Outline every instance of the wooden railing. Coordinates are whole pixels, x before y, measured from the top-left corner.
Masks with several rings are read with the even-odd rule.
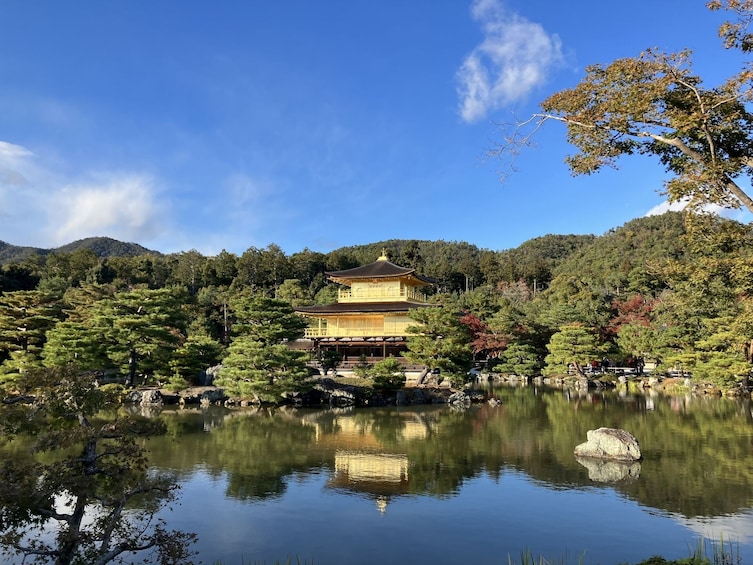
[[[344,329],[342,328],[306,328],[304,332],[304,337],[309,338],[334,337],[392,337],[403,336],[407,333],[405,329],[401,331],[397,330],[377,330],[366,328],[361,329],[355,328]]]
[[[389,357],[392,359],[397,359],[402,369],[406,371],[415,372],[419,372],[425,369],[424,365],[412,363],[402,357]],[[337,372],[350,372],[362,362],[356,359],[342,361],[337,368]],[[369,357],[367,361],[370,365],[383,361],[386,358],[379,356],[374,357]],[[313,368],[321,370],[321,363],[315,360],[312,360],[306,364]]]
[[[370,289],[359,289],[355,291],[351,289],[340,289],[338,292],[338,302],[342,303],[388,301],[405,301],[410,300],[422,302],[426,302],[427,298],[424,294],[410,287],[406,287],[398,289],[393,287],[382,288],[381,287]]]

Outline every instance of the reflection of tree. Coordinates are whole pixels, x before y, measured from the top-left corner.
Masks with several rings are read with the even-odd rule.
[[[115,411],[100,412],[116,403],[115,397],[96,385],[92,375],[67,368],[63,370],[48,369],[20,374],[12,389],[3,388],[0,403],[0,553],[27,561],[54,562],[58,564],[117,562],[145,551],[144,559],[165,563],[187,563],[196,535],[167,529],[166,523],[155,515],[174,500],[177,487],[173,473],[150,470],[141,439],[165,432],[160,421],[118,415]]]
[[[641,480],[629,483],[617,483],[617,489],[646,505],[691,517],[730,513],[753,505],[753,468],[750,464],[750,449],[753,429],[742,412],[739,400],[695,397],[691,399],[656,397],[651,410],[647,410],[645,397],[633,397],[620,401],[617,395],[592,393],[578,400],[569,400],[563,395],[545,395],[548,416],[552,426],[552,446],[561,462],[572,458],[572,447],[585,440],[587,430],[603,426],[625,428],[639,439],[643,455]]]
[[[753,471],[750,448],[753,430],[743,402],[717,399],[675,399],[656,397],[647,406],[647,397],[595,392],[575,394],[536,391],[531,387],[494,390],[502,406],[475,405],[463,413],[439,406],[317,411],[291,410],[241,412],[213,411],[189,414],[176,413],[166,418],[169,432],[184,432],[175,439],[157,438],[149,444],[156,466],[188,471],[200,464],[212,475],[228,474],[228,496],[248,500],[283,494],[288,476],[323,468],[334,469],[337,452],[371,455],[375,461],[392,457],[407,458],[407,474],[397,490],[375,475],[366,482],[350,481],[345,487],[366,496],[377,493],[447,496],[457,492],[465,481],[484,472],[496,478],[513,468],[552,488],[577,488],[595,485],[573,455],[574,447],[585,440],[587,430],[604,426],[625,428],[639,439],[644,456],[639,480],[616,482],[612,487],[644,505],[688,516],[710,516],[730,513],[753,504]],[[186,422],[171,423],[173,417]],[[189,423],[193,417],[202,423]]]
[[[156,465],[178,465],[182,467],[202,464],[211,475],[218,476],[224,474],[228,476],[228,497],[241,499],[266,498],[284,493],[286,485],[284,478],[296,471],[310,469],[312,461],[308,448],[314,436],[314,428],[303,423],[300,417],[288,415],[281,411],[256,410],[234,413],[223,420],[222,425],[214,427],[207,433],[182,436],[177,442],[155,440],[149,446]]]

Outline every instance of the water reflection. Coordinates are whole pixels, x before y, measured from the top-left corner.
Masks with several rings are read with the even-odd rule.
[[[561,562],[565,551],[589,552],[585,563],[632,563],[658,553],[674,559],[687,557],[695,535],[738,541],[744,562],[753,562],[753,424],[750,400],[629,394],[625,391],[553,391],[530,386],[489,390],[501,403],[497,406],[475,405],[461,412],[440,406],[318,410],[272,409],[171,408],[145,414],[164,419],[169,434],[147,442],[152,466],[174,473],[183,486],[181,506],[165,517],[172,527],[198,532],[203,562],[283,562],[291,555],[319,563],[381,564],[385,562],[500,563],[529,549]],[[579,460],[572,454],[575,446],[585,441],[587,431],[601,427],[624,428],[638,438],[644,460],[630,465]],[[21,441],[4,446],[1,457],[30,456]]]
[[[635,480],[640,476],[641,466],[640,462],[630,462],[614,461],[576,457],[576,461],[588,470],[588,476],[591,481],[602,483],[614,483],[625,480]]]
[[[291,475],[322,469],[332,474],[327,488],[345,490],[378,500],[407,495],[449,496],[455,494],[466,481],[483,473],[497,478],[507,469],[519,470],[537,481],[558,488],[581,488],[606,483],[643,505],[690,518],[726,515],[753,507],[753,427],[750,416],[750,402],[692,397],[671,398],[600,392],[554,392],[529,389],[496,389],[501,406],[479,405],[458,413],[441,406],[316,411],[294,410],[255,410],[228,412],[220,409],[189,411],[162,411],[173,434],[150,442],[151,457],[155,465],[189,473],[198,465],[214,475],[228,475],[228,497],[246,500],[281,496]],[[625,428],[639,439],[644,461],[630,465],[575,460],[573,447],[585,440],[587,430],[604,426]]]
[[[499,563],[529,548],[560,560],[566,550],[588,551],[587,563],[635,562],[658,553],[674,559],[686,557],[695,535],[736,540],[746,560],[753,562],[753,424],[750,400],[629,394],[625,391],[552,391],[531,386],[489,390],[502,404],[476,405],[462,412],[441,406],[316,410],[290,409],[165,409],[161,413],[170,433],[148,442],[152,465],[176,473],[184,486],[182,510],[170,516],[183,529],[200,532],[202,560],[276,562],[291,554],[323,563],[373,563],[413,561],[439,563]],[[586,431],[605,426],[625,429],[638,438],[644,458],[640,463],[623,464],[577,460],[572,450],[586,439]],[[466,543],[448,546],[444,542],[450,533]]]

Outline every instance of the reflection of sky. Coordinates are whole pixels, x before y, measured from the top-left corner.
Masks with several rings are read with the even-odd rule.
[[[747,544],[749,545],[753,544],[753,509],[743,513],[709,518],[697,519],[688,519],[680,516],[676,519],[686,527],[693,531],[699,536],[703,536],[712,540],[719,541],[721,536],[727,542]]]
[[[462,563],[493,564],[519,562],[521,553],[529,550],[533,556],[560,562],[608,565],[623,562],[635,563],[657,554],[673,560],[688,557],[698,545],[698,536],[707,535],[718,540],[722,525],[731,528],[723,534],[738,542],[742,563],[753,563],[753,540],[739,534],[753,531],[753,512],[744,516],[699,522],[683,521],[627,499],[609,487],[597,486],[575,490],[553,489],[518,472],[504,471],[496,481],[485,475],[466,480],[457,495],[438,498],[427,496],[399,496],[389,498],[385,514],[380,513],[373,498],[325,488],[331,471],[325,470],[285,477],[287,486],[283,497],[258,502],[225,500],[225,477],[212,478],[198,471],[183,486],[180,506],[165,516],[170,527],[199,532],[200,559],[204,562],[220,560],[226,563],[294,561],[339,564],[430,563],[438,565]]]

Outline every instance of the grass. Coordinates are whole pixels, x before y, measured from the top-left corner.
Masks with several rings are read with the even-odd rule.
[[[720,535],[720,540],[716,542],[707,542],[703,539],[699,540],[696,547],[691,549],[691,553],[689,557],[676,560],[668,560],[660,556],[653,556],[634,565],[742,565],[742,559],[739,553],[739,544],[727,542]],[[567,565],[568,559],[547,559],[543,556],[535,557],[528,549],[520,554],[520,561],[515,561],[508,554],[508,565]],[[585,552],[577,558],[577,565],[582,565],[585,561]],[[625,562],[619,565],[630,565]]]
[[[633,565],[742,565],[742,559],[739,553],[739,545],[725,540],[721,536],[719,541],[707,542],[703,539],[699,539],[695,548],[691,548],[689,557],[676,560],[668,560],[660,556],[654,556]],[[567,556],[559,559],[548,559],[543,556],[534,556],[528,548],[519,555],[519,561],[515,560],[509,554],[507,558],[507,565],[565,565],[569,563]],[[309,561],[289,557],[284,561],[275,561],[273,565],[309,565]],[[248,561],[243,559],[240,565],[266,565],[266,562]],[[576,565],[584,565],[586,553],[584,552],[577,557]],[[221,560],[216,560],[212,565],[225,565]],[[626,561],[618,565],[629,565]],[[314,561],[310,560],[310,565],[314,565]]]

